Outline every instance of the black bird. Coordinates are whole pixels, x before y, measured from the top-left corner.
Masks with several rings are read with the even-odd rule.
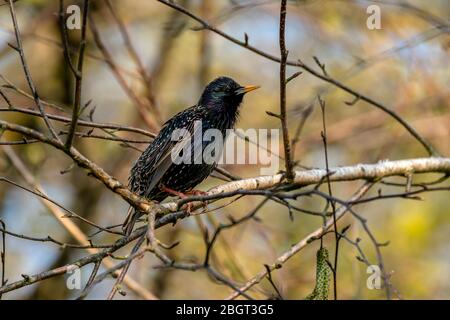
[[[178,141],[174,140],[172,135],[176,129],[185,129],[189,131],[191,137],[195,135],[194,130],[200,130],[197,121],[201,121],[202,136],[207,129],[218,129],[222,134],[223,140],[225,141],[226,130],[234,128],[239,112],[239,107],[246,93],[259,88],[258,86],[242,86],[229,77],[219,77],[208,84],[204,90],[197,104],[175,115],[163,125],[158,135],[137,160],[131,170],[129,181],[129,186],[132,191],[137,193],[141,196],[154,201],[160,202],[170,195],[182,196],[208,177],[215,167],[216,163],[207,163],[202,160],[190,163],[173,163],[172,152],[180,153],[183,147],[190,143],[191,159],[194,159],[195,149],[201,147],[203,151],[209,142],[194,143],[195,139]],[[128,215],[123,226],[124,233],[129,235],[141,213],[130,208]]]

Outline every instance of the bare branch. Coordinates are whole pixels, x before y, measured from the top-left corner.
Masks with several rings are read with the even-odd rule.
[[[13,23],[16,41],[17,45],[16,50],[19,53],[22,65],[25,75],[27,81],[33,97],[36,104],[37,105],[46,125],[50,132],[53,138],[59,141],[60,140],[56,133],[47,116],[44,109],[39,96],[36,88],[32,79],[25,56],[23,49],[20,33],[17,21],[13,3],[15,1],[9,0],[9,5],[11,18]]]
[[[280,119],[282,127],[284,149],[285,157],[286,178],[289,182],[293,179],[293,164],[291,158],[291,147],[288,128],[287,124],[286,113],[286,67],[288,52],[286,49],[285,36],[286,19],[287,9],[287,0],[282,0],[280,7],[280,14],[279,37],[280,53],[281,57],[280,66]]]
[[[116,131],[123,131],[132,132],[147,136],[152,138],[157,137],[155,133],[142,129],[123,125],[110,123],[102,123],[90,121],[82,120],[78,120],[78,125],[88,127],[94,128],[109,129]],[[0,108],[0,112],[18,112],[35,116],[42,116],[40,113],[30,109],[20,108],[15,107],[11,109]],[[52,114],[47,114],[48,118],[54,120],[66,123],[70,123],[71,119],[66,117]]]
[[[75,92],[73,108],[72,113],[72,122],[71,120],[69,131],[66,139],[65,146],[66,149],[70,149],[73,139],[75,132],[80,111],[81,103],[81,94],[82,88],[84,56],[86,44],[86,32],[87,18],[89,10],[89,0],[85,0],[83,7],[83,15],[81,33],[81,38],[79,46],[78,60],[76,72],[72,67],[72,71],[75,78]],[[63,12],[64,8],[64,1],[60,0],[60,18],[62,21],[61,25],[62,29],[61,31],[64,36],[67,31]],[[71,65],[71,60],[69,54],[68,55],[67,40],[63,35],[63,42],[64,50],[67,62]]]

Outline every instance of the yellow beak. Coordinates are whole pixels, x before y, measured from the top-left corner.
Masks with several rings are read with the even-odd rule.
[[[241,95],[239,94],[244,94],[257,89],[261,87],[260,86],[250,85],[246,86],[244,86],[239,88],[236,90],[236,94]]]
[[[247,93],[249,92],[257,89],[261,87],[260,86],[252,85],[247,85],[249,86],[244,86],[242,91],[243,93]]]

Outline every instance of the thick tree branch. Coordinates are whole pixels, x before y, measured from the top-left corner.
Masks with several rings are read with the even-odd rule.
[[[381,161],[376,164],[363,164],[329,169],[331,173],[330,182],[358,180],[377,180],[392,176],[403,176],[418,173],[439,173],[450,174],[450,158],[431,157],[414,159],[390,161]],[[41,141],[63,151],[74,160],[77,165],[88,170],[90,174],[100,181],[109,189],[119,195],[126,201],[143,212],[153,211],[158,214],[179,211],[179,206],[177,202],[173,202],[162,205],[155,204],[134,194],[125,186],[107,173],[99,166],[88,159],[72,147],[67,151],[62,143],[47,137],[39,132],[26,127],[0,120],[0,127],[6,130],[20,133],[24,135]],[[204,201],[232,196],[238,193],[232,193],[241,190],[260,190],[288,183],[283,181],[283,174],[268,176],[263,176],[233,181],[213,188],[204,196],[197,196],[187,198]],[[322,183],[327,176],[327,169],[313,169],[302,171],[296,171],[292,183],[298,186],[312,185]],[[193,206],[200,206],[202,202],[196,202]],[[186,199],[179,200],[185,203]]]
[[[362,180],[375,181],[392,176],[404,176],[408,174],[423,173],[442,173],[450,176],[450,158],[419,158],[415,159],[388,161],[381,161],[376,164],[359,164],[352,166],[330,168],[330,173],[329,178],[331,182]],[[204,201],[234,196],[241,191],[262,190],[278,185],[283,181],[283,174],[276,174],[278,175],[256,177],[229,182],[213,188],[208,191],[204,196],[191,197],[174,202],[163,204],[162,207],[169,211],[176,212],[180,203],[185,203],[192,200]],[[296,186],[301,186],[314,185],[325,182],[327,175],[327,170],[323,169],[311,169],[313,170],[295,171],[293,182]],[[196,202],[193,207],[200,206],[202,202]]]

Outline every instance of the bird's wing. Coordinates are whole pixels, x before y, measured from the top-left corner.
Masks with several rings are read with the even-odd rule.
[[[194,131],[194,119],[184,119],[184,115],[189,114],[185,112],[193,108],[191,108],[181,112],[165,123],[162,128],[158,136],[141,156],[134,166],[130,176],[130,185],[133,190],[138,192],[144,196],[148,196],[151,192],[158,184],[163,176],[173,163],[172,160],[172,151],[181,151],[186,144],[191,140],[185,139],[178,141],[172,141],[171,136],[172,132],[176,129],[180,129],[184,128],[190,132],[192,138]],[[187,125],[183,126],[184,122]]]
[[[178,141],[172,141],[169,148],[167,148],[162,155],[159,160],[155,165],[152,171],[150,180],[148,182],[148,187],[145,196],[148,196],[153,189],[157,186],[163,176],[167,171],[173,163],[172,154],[179,154],[181,150],[183,150],[187,144],[191,144],[195,133],[195,131],[201,130],[201,127],[195,127],[195,129],[193,125],[184,129],[186,129],[190,132],[191,136]]]

